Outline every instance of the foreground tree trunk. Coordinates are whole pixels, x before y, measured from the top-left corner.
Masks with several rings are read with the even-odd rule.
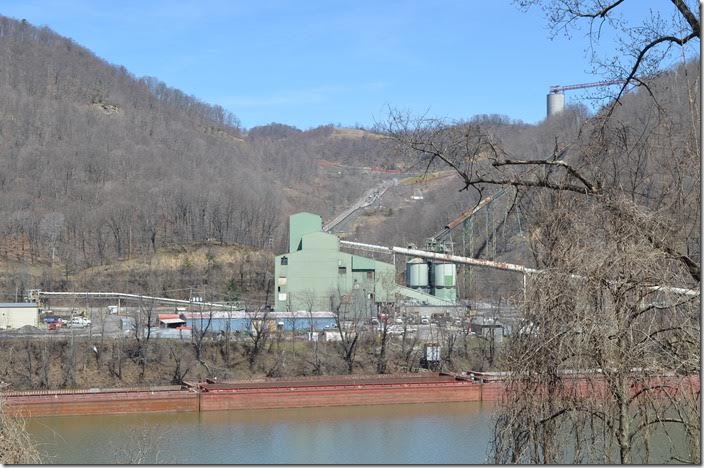
[[[631,25],[629,17],[618,17],[623,1],[573,0],[521,0],[520,5],[542,4],[555,31],[569,32],[575,22],[587,21],[595,32],[613,26],[620,45],[618,57],[593,63],[623,83],[594,118],[572,108],[539,124],[540,131],[554,139],[554,146],[541,142],[532,149],[507,139],[500,126],[477,118],[469,122],[447,122],[391,111],[387,131],[398,151],[431,169],[450,167],[463,180],[462,190],[475,190],[481,200],[500,191],[515,191],[514,205],[525,215],[524,227],[537,274],[529,275],[524,285],[523,320],[498,357],[498,367],[510,373],[506,382],[507,392],[497,411],[491,450],[494,463],[650,463],[653,456],[652,445],[656,440],[673,452],[667,462],[700,463],[700,386],[700,201],[701,127],[698,62],[687,62],[685,45],[699,43],[700,27],[694,2],[687,0],[664,1],[641,23]],[[683,64],[664,73],[661,67],[674,46],[682,46]],[[684,438],[687,454],[673,439]],[[626,92],[631,84],[643,88],[636,92]],[[594,32],[593,45],[600,39]]]

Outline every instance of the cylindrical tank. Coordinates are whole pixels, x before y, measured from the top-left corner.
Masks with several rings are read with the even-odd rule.
[[[433,263],[433,286],[436,288],[450,288],[455,286],[456,282],[456,265],[452,263]]]
[[[564,106],[565,98],[564,93],[551,93],[547,95],[547,118],[561,112],[564,110]]]
[[[407,286],[414,289],[418,289],[428,293],[429,289],[429,272],[427,263],[422,258],[415,258],[407,262],[406,267],[406,278]]]
[[[456,301],[456,265],[451,263],[433,263],[432,265],[433,295],[442,299],[454,302]]]

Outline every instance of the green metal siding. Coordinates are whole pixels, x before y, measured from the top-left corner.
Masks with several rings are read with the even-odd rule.
[[[352,255],[352,270],[375,270],[375,265],[376,261],[373,259],[369,259],[369,258]]]
[[[376,301],[393,300],[394,279],[395,269],[393,265],[345,253],[339,251],[339,240],[336,236],[322,232],[316,232],[301,235],[299,242],[302,246],[301,250],[275,256],[275,281],[274,302],[276,311],[297,310],[332,310],[331,299],[338,302],[341,297],[353,294],[367,301],[370,293]],[[285,257],[288,265],[281,265],[281,261]]]
[[[301,212],[290,216],[289,221],[289,252],[294,252],[298,250],[303,236],[308,234],[322,231],[322,218],[318,215],[305,212]]]
[[[302,246],[304,251],[322,251],[339,252],[339,240],[336,236],[322,232],[315,232],[313,233],[302,235]]]

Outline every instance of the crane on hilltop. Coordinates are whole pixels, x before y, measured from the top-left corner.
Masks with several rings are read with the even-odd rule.
[[[547,96],[547,118],[563,111],[564,109],[564,91],[568,91],[596,87],[612,86],[613,85],[624,84],[627,80],[618,79],[589,83],[584,83],[564,86],[558,85],[554,85],[549,88],[549,92]]]

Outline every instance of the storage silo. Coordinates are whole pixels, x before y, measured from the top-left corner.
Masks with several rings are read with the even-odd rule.
[[[406,282],[408,287],[427,293],[429,293],[429,271],[428,264],[422,258],[414,258],[406,263]]]
[[[564,109],[565,98],[564,93],[560,92],[555,93],[549,93],[547,96],[547,117],[550,117],[554,115],[563,111]]]
[[[446,263],[434,262],[432,265],[433,295],[445,300],[455,302],[457,297],[456,288],[456,265],[452,263]]]

